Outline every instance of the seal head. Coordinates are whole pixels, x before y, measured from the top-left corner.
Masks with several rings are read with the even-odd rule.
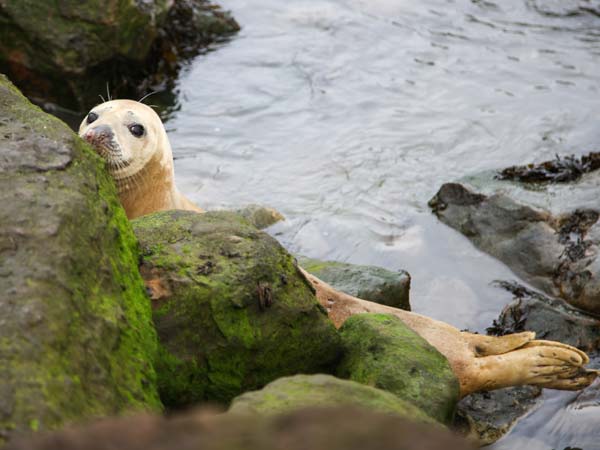
[[[109,172],[115,181],[121,201],[130,219],[155,211],[173,209],[201,211],[198,207],[180,194],[175,185],[172,153],[167,134],[159,117],[149,106],[130,100],[113,100],[94,107],[83,120],[79,129],[79,135],[93,146],[97,153],[106,160]]]

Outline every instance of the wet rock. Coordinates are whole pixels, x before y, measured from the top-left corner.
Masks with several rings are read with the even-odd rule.
[[[152,364],[156,348],[156,336],[151,321],[151,313],[137,266],[137,244],[113,185],[104,169],[104,162],[63,123],[30,104],[4,77],[0,76],[0,255],[0,443],[14,433],[55,428],[72,420],[120,413],[131,408],[160,409]]]
[[[249,205],[241,209],[236,210],[235,212],[243,217],[255,227],[262,230],[271,226],[278,222],[285,220],[285,217],[278,211],[272,208],[259,205]]]
[[[375,266],[365,266],[329,261],[324,261],[303,257],[297,257],[298,264],[307,271],[339,290],[350,295],[378,303],[410,311],[409,295],[411,278],[408,272],[401,270],[394,272]]]
[[[487,330],[488,334],[502,335],[524,331],[535,331],[537,339],[553,340],[562,342],[576,347],[587,352],[593,352],[600,349],[600,319],[586,314],[570,305],[561,299],[551,298],[512,282],[498,282],[499,286],[513,293],[515,299],[503,309],[498,320]]]
[[[445,357],[423,339],[411,330],[398,317],[382,314],[361,314],[350,317],[340,329],[345,351],[337,371],[338,376],[388,391],[418,407],[430,416],[443,423],[448,423],[452,421],[459,395],[459,384]]]
[[[40,0],[5,0],[0,5],[0,71],[5,73],[30,97],[41,103],[51,102],[61,107],[83,112],[98,102],[98,94],[106,93],[108,83],[113,96],[121,98],[139,98],[149,90],[151,85],[157,86],[176,73],[183,59],[199,52],[199,47],[221,36],[237,31],[240,27],[228,15],[204,0],[156,0],[142,1],[128,0],[88,1],[62,0],[55,2]]]
[[[579,348],[587,352],[597,351],[600,343],[600,320],[584,313],[560,299],[548,297],[516,283],[502,281],[495,283],[500,287],[509,291],[515,296],[514,300],[504,308],[499,317],[488,330],[488,334],[501,335],[524,331],[535,331],[538,339],[559,341]],[[537,406],[541,389],[530,386],[503,389],[496,391],[473,394],[462,400],[458,405],[456,425],[462,433],[479,441],[481,445],[491,444],[508,432],[514,423]]]
[[[541,388],[532,386],[519,386],[488,392],[482,392],[469,395],[459,402],[454,426],[460,433],[481,446],[492,444],[505,435],[518,420],[537,405],[541,394]]]
[[[161,397],[166,406],[178,407],[206,401],[227,403],[236,396],[248,390],[257,389],[282,376],[331,370],[341,351],[339,336],[324,310],[318,303],[311,287],[298,270],[292,257],[271,237],[253,227],[240,216],[230,212],[211,212],[203,214],[183,211],[170,211],[149,215],[132,222],[143,250],[141,270],[151,295],[155,322],[161,346],[161,354],[156,366]]]
[[[355,382],[341,379],[328,375],[319,374],[317,375],[299,375],[279,379],[269,384],[259,391],[248,392],[234,399],[229,412],[235,414],[260,415],[270,416],[284,413],[308,407],[333,407],[340,406],[353,407],[383,413],[392,414],[420,422],[429,423],[436,423],[433,419],[414,405],[386,391]]]
[[[600,313],[600,261],[597,257],[600,240],[599,214],[596,209],[586,208],[575,209],[559,214],[553,214],[517,201],[501,193],[486,195],[476,193],[457,183],[449,183],[442,186],[429,204],[440,220],[468,237],[477,247],[502,261],[521,278],[549,295],[562,298],[574,306],[592,313]]]
[[[48,435],[44,435],[10,445],[6,450],[104,450],[108,449],[131,450],[229,450],[250,449],[275,450],[362,450],[366,449],[389,450],[466,450],[475,448],[466,441],[439,427],[407,421],[393,415],[345,407],[332,408],[309,408],[272,417],[221,415],[200,411],[167,419],[156,416],[143,416],[106,420],[83,427],[73,428]]]

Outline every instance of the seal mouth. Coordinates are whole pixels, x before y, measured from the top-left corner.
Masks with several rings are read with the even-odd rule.
[[[115,172],[128,167],[132,163],[131,159],[124,159],[120,147],[117,142],[112,139],[109,140],[105,139],[87,139],[98,155],[102,157],[107,163],[108,167],[111,172]]]

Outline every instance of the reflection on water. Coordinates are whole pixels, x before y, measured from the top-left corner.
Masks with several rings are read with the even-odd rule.
[[[438,223],[425,204],[443,182],[481,171],[550,158],[556,153],[583,154],[598,148],[600,129],[596,122],[600,104],[598,68],[600,57],[600,1],[556,0],[420,0],[222,0],[244,28],[235,39],[194,62],[179,80],[180,106],[167,124],[173,145],[180,188],[207,209],[256,202],[276,207],[289,219],[271,231],[291,250],[308,256],[406,269],[413,275],[412,303],[415,310],[466,328],[481,330],[488,326],[509,299],[507,294],[489,285],[492,280],[515,278],[506,267],[474,249],[464,237]]]

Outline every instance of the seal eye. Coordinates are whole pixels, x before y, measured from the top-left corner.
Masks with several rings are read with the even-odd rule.
[[[144,135],[145,130],[143,126],[139,124],[133,124],[128,127],[131,134],[138,138]]]
[[[90,124],[98,119],[98,115],[96,113],[92,112],[90,112],[87,117],[86,120],[87,124]]]

